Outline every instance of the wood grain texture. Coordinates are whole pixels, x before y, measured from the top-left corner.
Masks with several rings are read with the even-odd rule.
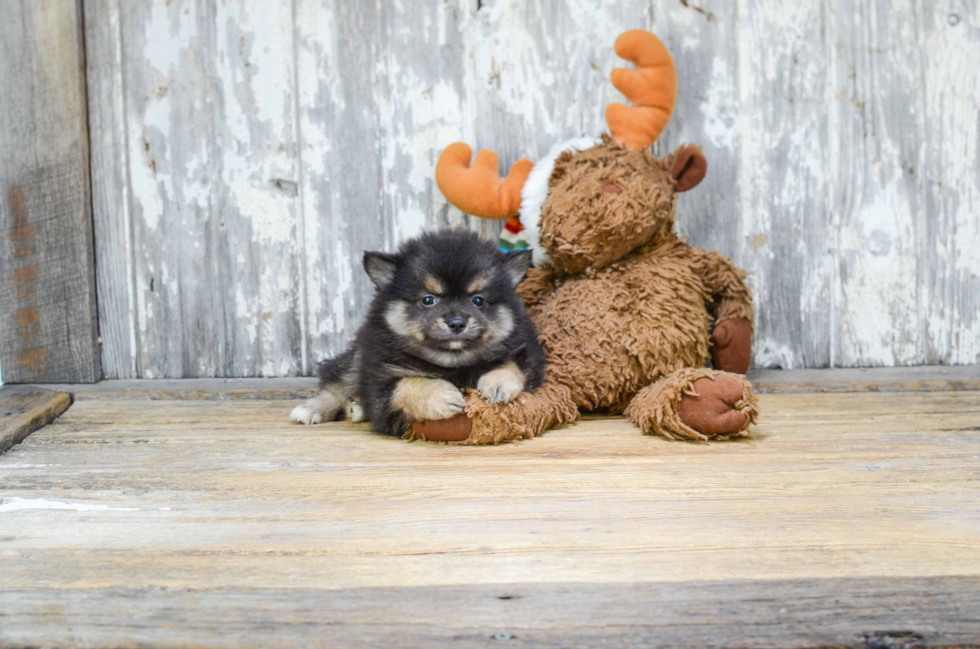
[[[734,256],[750,272],[756,305],[756,332],[754,342],[754,364],[766,367],[824,367],[830,364],[834,310],[832,295],[833,234],[827,184],[832,173],[826,143],[829,139],[828,94],[833,81],[827,49],[829,2],[753,1],[739,4],[739,51],[742,141],[738,171],[744,196],[741,221],[745,238],[753,247]]]
[[[685,142],[701,143],[709,160],[708,178],[679,200],[679,227],[695,245],[719,249],[749,271],[756,300],[756,368],[979,363],[980,350],[980,139],[980,8],[973,2],[891,4],[883,0],[575,2],[483,0],[341,2],[337,0],[159,0],[136,4],[113,0],[86,0],[97,239],[101,264],[99,279],[106,374],[110,379],[311,374],[317,360],[340,351],[353,335],[372,293],[359,261],[364,249],[389,249],[422,230],[451,224],[494,235],[501,225],[468,217],[449,207],[431,178],[441,148],[456,139],[499,152],[502,170],[521,157],[538,158],[559,140],[603,131],[603,106],[621,98],[607,79],[619,62],[611,46],[620,31],[640,26],[658,33],[674,54],[680,78],[678,108],[654,151],[663,156]]]
[[[301,372],[300,261],[297,244],[298,163],[292,61],[292,15],[289,2],[220,3],[207,1],[132,3],[98,0],[87,15],[93,77],[109,89],[93,84],[90,95],[104,133],[92,143],[100,163],[94,180],[105,199],[96,203],[100,256],[114,259],[100,276],[100,289],[106,297],[102,318],[108,319],[106,365],[110,376],[130,377],[291,375]]]
[[[862,392],[915,392],[980,391],[980,366],[920,366],[895,368],[852,368],[785,370],[753,370],[747,375],[757,393],[770,394],[782,394],[812,392],[835,393]]]
[[[916,317],[925,287],[918,273],[919,263],[931,263],[926,256],[933,246],[917,246],[916,223],[925,223],[922,211],[922,173],[917,174],[924,135],[920,97],[923,89],[922,59],[929,54],[919,45],[915,27],[918,18],[913,11],[891,12],[885,5],[863,0],[840,0],[833,15],[835,98],[831,118],[834,124],[830,163],[842,171],[831,183],[835,232],[836,292],[839,344],[840,361],[867,365],[870,359],[881,358],[885,364],[909,364],[922,357],[927,347],[918,344],[927,321]],[[890,89],[889,102],[870,100],[882,86]]]
[[[926,362],[969,363],[976,357],[980,331],[980,221],[977,217],[980,212],[980,121],[977,117],[980,100],[980,6],[973,3],[957,1],[948,3],[924,3],[913,24],[922,48],[923,89],[918,101],[923,114],[923,150],[919,156],[921,167],[917,168],[922,188],[920,219],[916,229],[920,260],[917,280],[923,288],[915,321],[920,323],[919,347],[926,350]]]
[[[922,634],[928,646],[980,642],[977,600],[980,554],[976,552],[980,392],[920,394],[762,395],[763,422],[743,441],[707,444],[679,443],[641,435],[622,418],[594,418],[516,446],[454,447],[381,438],[360,425],[294,426],[285,422],[291,402],[78,401],[67,413],[0,458],[0,547],[4,568],[0,573],[0,643],[37,645],[74,644],[231,644],[251,634],[258,640],[275,631],[289,644],[316,633],[342,644],[358,636],[379,647],[403,634],[406,644],[489,642],[499,632],[528,644],[591,645],[607,642],[703,646],[858,646],[865,633],[906,632]],[[181,631],[159,631],[163,619]]]
[[[51,422],[71,406],[72,400],[69,394],[27,386],[8,386],[0,387],[0,455],[14,445],[22,442],[28,435]]]
[[[137,338],[135,280],[128,160],[125,92],[122,74],[122,18],[119,4],[111,0],[85,0],[84,5],[88,105],[94,234],[98,252],[96,271],[100,330],[103,364],[109,375],[124,378],[136,378],[139,366],[138,357],[140,346]]]
[[[3,357],[3,378],[6,383],[45,382],[91,382],[102,378],[96,306],[85,93],[85,64],[79,0],[58,0],[40,3],[24,0],[0,1],[0,98],[0,331],[0,353]]]
[[[723,648],[727,647],[897,649],[941,647],[980,647],[980,620],[976,608],[980,578],[944,578],[853,579],[599,584],[567,583],[338,589],[211,589],[195,591],[149,587],[66,589],[57,592],[58,611],[38,614],[38,610],[51,610],[51,593],[40,589],[0,590],[0,609],[6,614],[0,640],[16,645],[35,646],[67,640],[84,645],[185,646],[248,646],[469,647],[577,647],[618,646]]]
[[[108,380],[93,384],[46,384],[44,388],[71,393],[76,400],[161,400],[166,401],[189,400],[231,400],[240,401],[263,400],[304,400],[319,393],[318,380],[311,377],[294,377],[290,378],[198,379],[132,379]]]

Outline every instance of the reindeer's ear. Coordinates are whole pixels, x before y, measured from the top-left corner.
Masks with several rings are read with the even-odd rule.
[[[363,265],[365,270],[372,281],[379,290],[384,290],[392,281],[400,263],[400,258],[396,255],[379,252],[364,252]]]
[[[686,145],[677,150],[675,154],[671,174],[675,181],[675,189],[678,193],[687,191],[698,185],[706,175],[707,167],[707,160],[699,147],[695,145]]]

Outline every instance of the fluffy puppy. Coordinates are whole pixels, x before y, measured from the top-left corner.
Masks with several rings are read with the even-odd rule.
[[[515,289],[531,265],[530,250],[500,254],[492,243],[466,231],[446,231],[428,234],[404,243],[396,254],[366,252],[362,263],[378,291],[351,348],[338,357],[319,364],[322,392],[294,409],[290,418],[298,423],[313,424],[335,420],[344,408],[351,420],[369,419],[377,432],[401,437],[413,422],[449,418],[463,411],[465,403],[461,388],[475,388],[489,403],[508,403],[523,391],[533,391],[544,379],[544,360],[534,327]]]

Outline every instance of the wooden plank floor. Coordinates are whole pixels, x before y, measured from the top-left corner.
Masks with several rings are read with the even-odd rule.
[[[790,394],[761,396],[764,417],[749,439],[701,445],[643,436],[620,418],[595,418],[519,445],[475,448],[404,442],[375,436],[362,425],[293,426],[285,421],[292,402],[79,400],[59,419],[0,457],[0,646],[319,644],[495,646],[593,646],[597,644],[661,646],[909,646],[980,645],[980,391],[930,393]]]

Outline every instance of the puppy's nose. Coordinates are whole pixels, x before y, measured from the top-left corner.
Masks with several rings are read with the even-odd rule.
[[[460,316],[456,316],[449,319],[447,319],[446,323],[449,328],[454,334],[461,334],[466,327],[466,320]]]

